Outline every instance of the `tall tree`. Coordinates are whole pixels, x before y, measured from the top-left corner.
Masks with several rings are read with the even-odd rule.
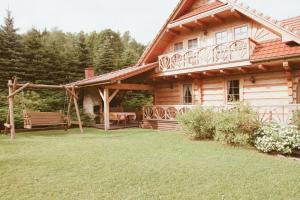
[[[24,74],[23,67],[24,67],[22,58],[23,48],[21,41],[21,37],[16,33],[18,29],[14,27],[14,19],[11,15],[11,11],[7,11],[7,15],[4,20],[4,24],[0,28],[0,83],[0,87],[2,87],[3,88],[6,84],[7,80],[13,78],[11,77],[16,76],[20,78],[24,78],[25,72]]]
[[[24,35],[23,40],[25,48],[24,59],[25,59],[26,67],[26,79],[31,82],[36,83],[41,83],[45,80],[48,80],[48,73],[50,70],[45,67],[46,65],[46,61],[45,56],[46,54],[43,42],[43,36],[40,31],[34,28],[31,29],[31,30]]]
[[[114,50],[112,47],[109,39],[105,39],[103,43],[98,49],[96,53],[95,62],[95,66],[96,72],[97,74],[101,74],[105,73],[110,72],[116,69],[116,67],[114,61],[115,56],[114,51]]]
[[[121,60],[121,65],[126,66],[131,66],[136,64],[138,60],[141,56],[145,48],[145,46],[139,43],[134,39],[131,36],[129,31],[128,31],[124,33],[121,39],[125,49],[122,53]]]
[[[77,47],[78,49],[78,58],[80,67],[83,69],[91,65],[91,62],[89,49],[87,45],[85,33],[81,31],[79,34],[78,39],[78,43]]]
[[[115,32],[110,29],[108,29],[101,31],[98,35],[98,37],[95,46],[95,58],[98,57],[97,52],[104,44],[104,42],[106,46],[109,46],[109,48],[113,54],[112,59],[113,64],[114,62],[114,69],[118,69],[122,67],[121,62],[121,58],[124,48],[123,44],[121,40],[120,33]]]

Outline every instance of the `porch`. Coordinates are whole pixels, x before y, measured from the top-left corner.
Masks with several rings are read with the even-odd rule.
[[[234,105],[214,106],[189,105],[188,105],[157,105],[153,106],[148,106],[143,108],[143,128],[152,128],[162,130],[176,130],[180,129],[178,124],[176,118],[179,114],[185,113],[192,109],[199,107],[200,108],[211,108],[217,111],[224,109],[230,109],[234,108]],[[251,106],[258,115],[260,122],[276,122],[280,124],[290,124],[293,116],[293,111],[300,109],[300,104],[285,104],[281,105],[269,105],[255,106]]]
[[[114,100],[123,98],[125,93],[136,91],[143,91],[151,94],[154,90],[154,87],[146,81],[146,78],[152,74],[159,63],[156,62],[137,67],[129,67],[116,71],[96,76],[95,76],[92,68],[86,68],[86,79],[72,83],[67,85],[75,87],[76,89],[84,94],[84,107],[85,113],[89,115],[90,118],[96,121],[95,127],[99,129],[110,130],[138,127],[142,118],[142,113],[134,112],[127,112],[123,110],[114,110],[113,108]],[[95,106],[98,106],[98,112],[93,111]]]
[[[124,112],[123,108],[119,107],[120,108],[110,108],[109,119],[109,126],[108,130],[114,130],[130,128],[137,128],[141,126],[142,118],[142,112],[137,111],[135,112]],[[104,113],[100,111],[99,115],[99,119],[96,120],[95,128],[100,129],[105,129],[104,117]]]

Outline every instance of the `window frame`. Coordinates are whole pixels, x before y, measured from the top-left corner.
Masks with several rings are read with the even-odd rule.
[[[185,83],[183,84],[182,85],[182,103],[185,105],[192,105],[194,100],[193,93],[193,84],[191,83]],[[188,102],[185,100],[189,98],[190,97],[186,97],[185,94],[185,88],[186,86],[190,86],[191,92],[190,90],[191,94],[191,98],[190,96],[191,99],[190,100],[192,101]]]
[[[226,30],[215,32],[215,44],[217,45],[224,44],[229,42],[229,32],[227,28]],[[220,43],[218,43],[218,40],[217,35],[221,33],[225,33],[226,31],[227,37],[226,42],[223,42],[223,41]]]
[[[198,48],[199,46],[199,39],[197,38],[192,38],[194,39],[189,39],[188,42],[188,48],[189,50]],[[190,42],[194,42],[195,40],[196,42],[195,41],[196,46],[191,46],[190,48]],[[193,44],[195,43],[191,43]]]
[[[244,40],[245,39],[249,38],[250,34],[249,33],[249,25],[248,24],[244,24],[242,25],[241,25],[233,27],[233,31],[232,29],[233,33],[233,37],[234,41]],[[247,27],[247,37],[241,39],[237,39],[236,37],[235,30],[239,28],[244,28],[242,27]]]
[[[242,97],[241,93],[241,89],[242,85],[241,84],[241,80],[239,79],[230,79],[226,80],[226,103],[229,104],[233,104],[237,102],[240,102]],[[230,100],[229,95],[230,97],[229,91],[230,93],[230,85],[231,87],[230,82],[233,81],[238,81],[238,93],[237,95],[234,91],[233,96],[238,95],[238,100],[232,101],[234,100]],[[233,87],[233,91],[235,88],[237,87]]]
[[[184,48],[184,43],[182,42],[178,42],[174,43],[174,47],[173,45],[174,52],[179,52],[183,50]],[[177,45],[181,45],[181,48],[179,49],[176,48]]]

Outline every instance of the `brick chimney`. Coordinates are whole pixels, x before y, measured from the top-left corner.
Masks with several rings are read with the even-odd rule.
[[[94,68],[92,67],[87,67],[89,68],[85,68],[85,78],[87,79],[91,78],[95,76]]]

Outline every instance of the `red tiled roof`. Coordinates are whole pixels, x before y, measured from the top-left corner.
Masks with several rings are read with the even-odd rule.
[[[281,23],[281,26],[288,27],[291,29],[293,30],[291,31],[296,31],[299,36],[300,36],[300,16],[296,16],[298,17],[294,17],[283,20],[279,23]]]
[[[88,79],[84,79],[73,83],[68,84],[68,85],[85,86],[95,84],[107,84],[112,83],[115,81],[123,80],[139,74],[143,73],[152,69],[153,69],[158,66],[158,65],[157,61],[156,63],[147,64],[142,66],[139,66],[129,67],[115,71],[97,76]]]
[[[300,45],[297,44],[289,45],[282,42],[281,39],[275,39],[277,40],[266,41],[261,43],[256,46],[253,53],[251,57],[251,61],[256,61],[268,59],[284,58],[294,56],[300,55]]]
[[[217,8],[225,5],[224,3],[219,1],[215,1],[215,2],[203,5],[187,13],[173,21],[176,22],[174,21],[179,21],[196,15],[201,14],[206,12]]]

